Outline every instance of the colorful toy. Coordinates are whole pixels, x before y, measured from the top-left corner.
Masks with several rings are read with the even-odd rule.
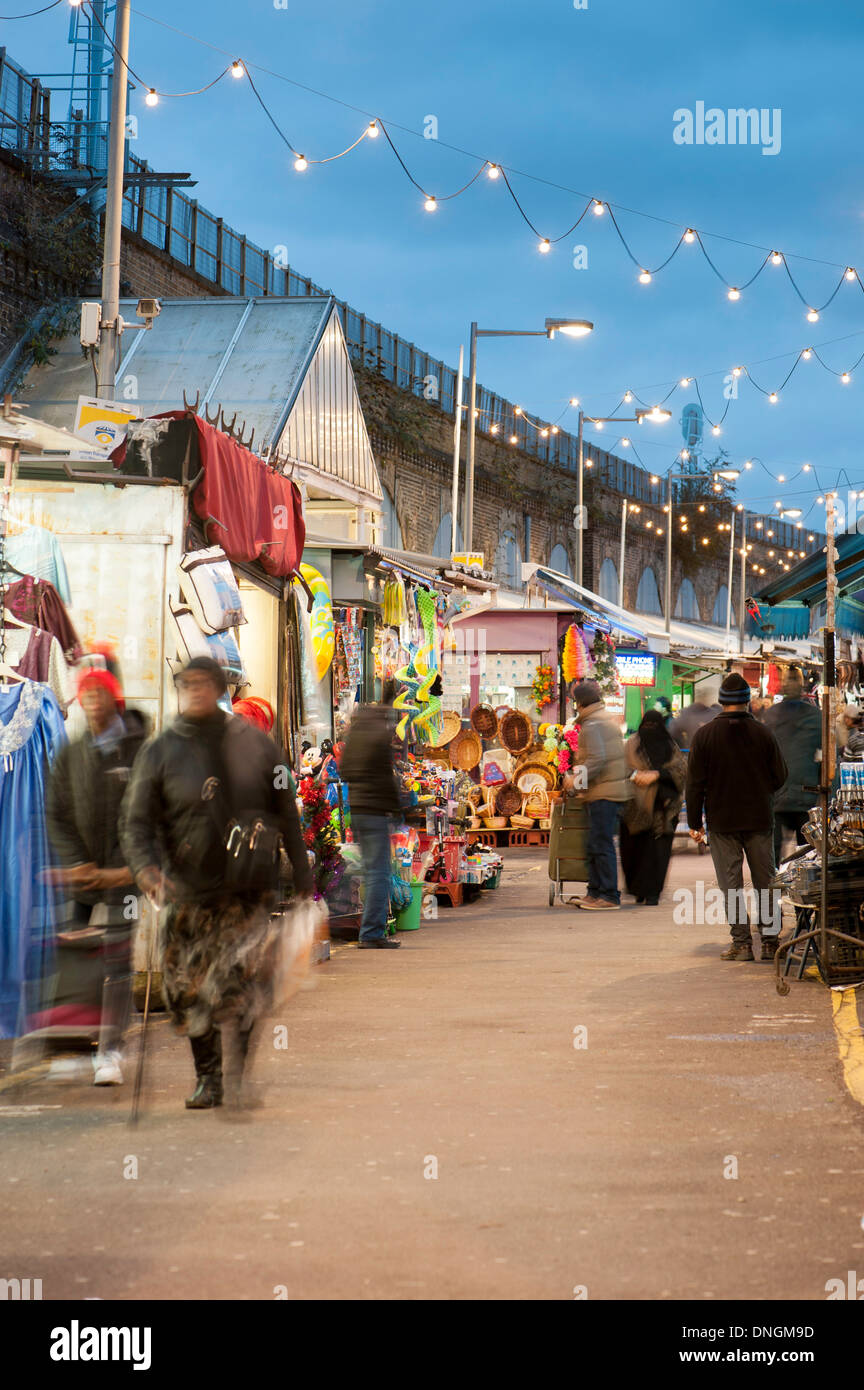
[[[316,678],[320,682],[329,669],[335,652],[335,628],[331,598],[327,582],[318,570],[304,562],[300,566],[300,573],[313,594],[314,603],[310,616],[310,623]]]

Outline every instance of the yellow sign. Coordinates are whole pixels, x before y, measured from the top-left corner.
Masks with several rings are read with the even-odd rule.
[[[467,569],[476,568],[482,570],[484,567],[485,553],[481,552],[473,552],[469,553],[455,553],[451,555],[451,564],[455,567],[459,567]]]
[[[126,434],[126,427],[129,421],[139,418],[139,410],[116,402],[79,396],[77,406],[74,433],[80,437],[100,446],[114,448],[122,441]]]

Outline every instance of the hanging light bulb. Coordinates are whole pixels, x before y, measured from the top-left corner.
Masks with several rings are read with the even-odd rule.
[[[851,376],[849,372],[845,372],[841,374],[841,380],[844,384],[848,384],[851,380]]]
[[[812,543],[815,539],[814,535],[810,534],[807,539],[808,539],[808,542]]]
[[[624,393],[623,400],[626,404],[632,402],[633,398],[632,392],[629,389]]]
[[[769,557],[773,558],[775,556],[775,552],[773,549],[769,549],[768,553]],[[771,534],[773,533],[768,533]]]
[[[158,103],[158,94],[154,88],[149,88],[145,97],[145,104],[150,107],[155,107]]]
[[[680,451],[679,457],[684,461],[688,461],[690,457],[690,453],[688,449],[685,448]]]
[[[779,399],[779,397],[777,392],[771,392],[768,397],[769,403],[776,404]]]
[[[438,206],[436,198],[430,194],[425,200],[424,205],[424,209],[429,213],[436,211]]]
[[[845,277],[847,281],[852,281],[856,279],[857,271],[851,266],[846,268]]]
[[[812,349],[808,348],[803,351],[801,355],[804,360],[810,360],[812,353]]]
[[[716,437],[721,434],[721,428],[719,424],[715,424],[712,428],[712,434]]]
[[[806,316],[808,322],[814,323],[819,321],[819,313],[812,307],[808,309]]]
[[[597,216],[603,215],[605,209],[604,204],[601,200],[594,199],[592,209],[593,213]]]
[[[551,243],[548,238],[543,238],[538,245],[538,250],[542,253],[548,253],[551,249]]]
[[[379,134],[379,126],[377,120],[371,120],[367,128],[366,133],[369,138],[377,138]]]
[[[231,76],[239,80],[244,74],[244,68],[243,63],[239,60],[234,60],[231,66]]]
[[[489,164],[487,171],[487,175],[492,181],[500,177],[500,169],[494,164]]]
[[[742,374],[743,368],[739,367],[734,367],[732,370],[732,374],[734,377],[738,377]]]
[[[746,470],[751,470],[753,466],[751,460],[746,460],[744,466]]]
[[[496,423],[491,423],[489,430],[490,434],[497,434],[500,426]]]
[[[593,422],[597,430],[602,430],[604,426],[603,420],[597,420]]]
[[[518,416],[522,415],[523,411],[521,407],[517,405],[518,406],[514,406],[514,415]]]
[[[679,384],[682,388],[686,388],[690,383],[690,377],[685,377],[681,379]]]
[[[777,265],[782,264],[783,258],[780,252],[775,251],[772,252],[770,257],[772,264]]]
[[[735,287],[731,287],[727,293],[727,298],[732,301],[736,301],[740,299],[740,290]]]
[[[296,171],[301,172],[305,171],[308,167],[308,162],[304,155],[298,155],[294,162],[294,167]]]
[[[805,472],[811,471],[811,466],[809,463],[805,463],[802,468],[802,471]]]
[[[709,538],[707,537],[703,537],[702,540],[702,544],[704,545],[708,545],[709,543]]]
[[[652,278],[651,273],[642,268],[638,277],[639,283],[643,284],[647,284],[651,282]]]
[[[699,511],[704,513],[706,509],[704,504],[699,504],[698,509]]]
[[[552,426],[551,431],[552,434],[555,435],[560,432],[559,431],[559,427],[557,426]]]
[[[695,233],[692,228],[687,228],[684,233],[684,241],[688,243],[692,243],[695,239]]]
[[[518,440],[518,436],[514,434],[510,436],[509,441],[511,445],[517,444]]]
[[[579,406],[579,402],[578,398],[570,398],[569,402],[570,406],[575,408]]]
[[[540,436],[543,438],[547,438],[549,434],[549,430],[546,428],[540,429]]]
[[[755,523],[755,529],[759,530],[763,529],[763,524],[760,520]]]
[[[780,475],[779,474],[777,480],[781,482],[785,482],[786,480],[785,475]]]

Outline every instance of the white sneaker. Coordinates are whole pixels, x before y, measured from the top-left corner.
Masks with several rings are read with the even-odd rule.
[[[87,1057],[60,1056],[51,1060],[46,1079],[52,1081],[80,1080],[86,1077],[88,1070]]]
[[[118,1085],[123,1083],[123,1077],[120,1065],[120,1052],[113,1051],[105,1054],[95,1054],[93,1058],[94,1076],[94,1085],[98,1086],[111,1085]]]

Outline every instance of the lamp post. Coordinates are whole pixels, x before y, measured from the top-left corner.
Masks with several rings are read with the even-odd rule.
[[[673,516],[673,497],[672,484],[673,480],[693,480],[706,477],[707,475],[695,473],[674,472],[670,470],[667,476],[667,521],[666,544],[666,566],[664,588],[665,633],[669,636],[671,629],[672,528]],[[732,481],[740,477],[740,470],[734,469],[716,470],[713,475],[716,490],[722,490],[717,485],[717,481],[720,477],[727,481]],[[730,576],[729,591],[731,603],[731,587],[732,561],[730,552]],[[731,619],[727,602],[727,627]],[[733,521],[733,538],[734,536],[734,519]]]
[[[637,504],[629,502],[626,497],[622,501],[622,510],[621,533],[619,568],[618,601],[618,606],[623,609],[624,603],[624,580],[626,527],[628,511],[639,513],[641,509]]]
[[[664,423],[671,418],[671,412],[655,406],[638,411],[631,417],[597,417],[586,415],[580,407],[578,421],[578,489],[577,494],[578,510],[577,547],[577,583],[581,586],[583,582],[583,540],[584,520],[583,493],[584,483],[583,423],[586,419],[597,426],[609,423],[637,423],[641,425],[645,420],[655,423]],[[623,533],[622,535],[622,573],[623,577]],[[619,592],[623,581],[619,580]]]
[[[588,320],[547,318],[543,330],[491,330],[479,328],[476,322],[471,323],[469,365],[469,420],[467,450],[465,515],[465,544],[469,554],[473,548],[473,526],[475,470],[477,367],[477,342],[480,337],[537,336],[553,339],[558,332],[573,338],[585,336],[593,330],[594,324]]]
[[[129,41],[131,0],[118,0],[116,14],[115,54],[111,85],[111,104],[105,216],[97,379],[97,396],[101,399],[113,399],[115,392],[115,378],[119,337],[118,328],[123,186],[124,178]]]

